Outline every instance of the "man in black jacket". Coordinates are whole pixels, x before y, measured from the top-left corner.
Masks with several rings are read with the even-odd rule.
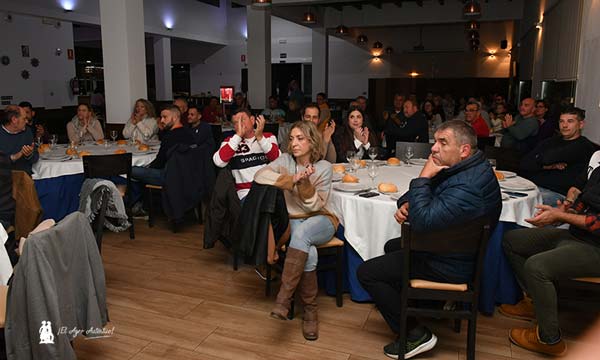
[[[596,151],[596,146],[581,133],[585,123],[585,111],[578,108],[570,108],[563,111],[560,116],[560,131],[561,135],[545,140],[540,143],[522,159],[520,166],[523,175],[533,181],[538,186],[543,197],[543,203],[547,205],[555,205],[557,200],[562,200],[577,176],[585,171],[591,156]]]
[[[406,142],[416,142],[429,143],[429,132],[428,123],[423,113],[419,112],[416,104],[411,100],[406,100],[403,105],[403,117],[391,117],[386,123],[384,132],[388,149],[395,149],[397,141]],[[398,157],[400,154],[396,154]]]
[[[15,202],[12,196],[12,176],[11,163],[9,156],[0,151],[0,222],[5,229],[9,226],[14,224]]]

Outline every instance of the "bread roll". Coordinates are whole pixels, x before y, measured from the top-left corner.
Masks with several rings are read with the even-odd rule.
[[[104,139],[98,139],[100,140],[96,140],[96,144],[101,145],[103,145],[105,143]]]
[[[363,159],[363,160],[358,161],[360,162],[360,168],[365,168],[367,165],[367,161]]]
[[[79,153],[79,157],[81,157],[91,155],[91,153],[87,151],[82,151],[80,152]]]
[[[127,140],[121,139],[122,140],[117,140],[117,144],[120,145],[127,145]]]
[[[68,155],[76,155],[77,153],[77,151],[73,148],[67,148],[66,153]]]
[[[41,153],[43,153],[49,150],[50,150],[50,145],[48,144],[41,144],[38,148],[38,152]]]
[[[118,149],[114,151],[114,154],[124,154],[128,152],[124,149]]]
[[[496,177],[498,181],[504,180],[505,179],[505,175],[501,172],[497,171],[494,171]]]
[[[342,164],[334,164],[333,167],[333,171],[334,173],[338,173],[342,174],[345,173],[346,170],[344,165]]]
[[[388,159],[387,162],[388,165],[396,166],[401,164],[401,162],[398,158],[392,157]]]
[[[397,186],[393,184],[387,183],[380,183],[378,186],[378,190],[383,193],[393,193],[398,192]]]
[[[150,149],[148,145],[144,144],[142,144],[138,146],[138,150],[143,151],[148,151]]]
[[[353,175],[347,174],[342,178],[342,182],[345,183],[359,183],[359,179]]]

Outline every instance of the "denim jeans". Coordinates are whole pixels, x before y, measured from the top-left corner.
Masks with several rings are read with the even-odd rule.
[[[164,186],[164,169],[158,169],[136,166],[132,166],[132,180],[137,180],[137,182],[133,181],[132,184],[131,195],[132,205],[136,203],[142,199],[143,195],[143,187],[145,184],[156,185]]]
[[[303,219],[290,219],[291,235],[290,247],[308,253],[308,257],[303,271],[307,272],[316,270],[318,259],[318,255],[316,246],[327,243],[333,237],[335,230],[330,219],[323,215],[318,215]]]
[[[581,241],[570,234],[568,230],[551,228],[538,228],[536,229],[520,229],[507,232],[504,237],[503,242],[504,251],[520,284],[533,300],[536,317],[538,322],[540,339],[545,343],[552,344],[558,342],[561,338],[558,319],[558,311],[557,296],[554,281],[561,279],[569,279],[577,277],[600,277],[600,247]]]

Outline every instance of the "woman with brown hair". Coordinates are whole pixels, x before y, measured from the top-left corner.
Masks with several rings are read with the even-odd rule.
[[[77,143],[85,141],[94,141],[104,139],[103,129],[101,124],[95,116],[90,105],[82,103],[78,105],[77,113],[67,125],[67,133],[70,142],[75,142]]]
[[[257,172],[255,179],[258,184],[272,185],[283,190],[287,209],[290,219],[291,235],[283,270],[280,290],[276,300],[276,304],[271,313],[272,317],[283,320],[287,319],[292,299],[297,287],[304,308],[303,335],[308,340],[316,340],[318,336],[318,324],[316,299],[318,288],[316,270],[318,260],[317,247],[330,241],[337,228],[338,220],[325,206],[331,189],[332,167],[329,162],[322,160],[322,137],[316,126],[310,121],[301,121],[293,124],[290,131],[288,147],[288,152],[284,153],[268,165]]]
[[[337,156],[337,162],[347,162],[346,155],[348,151],[355,151],[359,158],[368,158],[368,149],[373,146],[378,146],[378,141],[375,135],[375,133],[364,124],[364,113],[357,107],[351,107],[348,113],[348,118],[344,121],[344,125],[336,130],[333,139]]]

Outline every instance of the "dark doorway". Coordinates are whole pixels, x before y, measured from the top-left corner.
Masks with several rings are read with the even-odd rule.
[[[190,72],[190,64],[172,64],[172,86],[173,94],[181,95],[190,96],[191,89]]]
[[[302,90],[302,64],[283,64],[272,64],[272,96],[278,96],[281,102],[288,100],[288,86],[291,80],[297,80]]]

